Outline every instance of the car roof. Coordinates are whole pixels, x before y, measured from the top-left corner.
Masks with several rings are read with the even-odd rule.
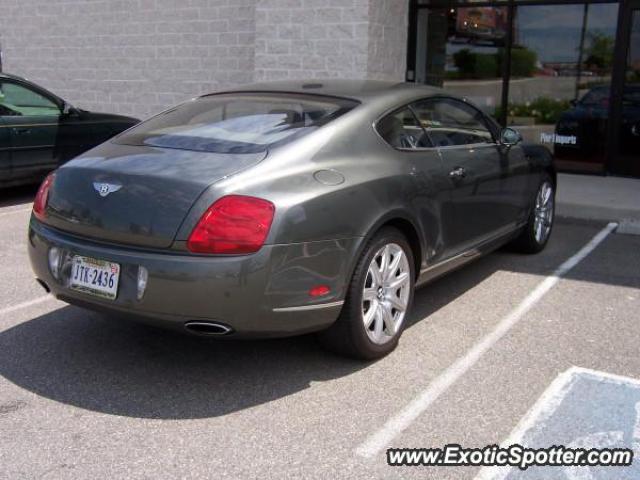
[[[275,92],[322,95],[354,99],[362,103],[367,103],[372,100],[379,100],[387,97],[387,99],[400,102],[406,99],[441,94],[445,92],[436,87],[413,83],[375,80],[317,79],[292,80],[256,83],[224,90],[216,93],[245,92]]]

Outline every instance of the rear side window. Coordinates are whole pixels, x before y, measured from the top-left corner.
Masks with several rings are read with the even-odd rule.
[[[438,147],[475,144],[482,143],[493,143],[494,139],[481,112],[473,107],[461,101],[450,98],[433,98],[414,103],[412,107],[421,124],[426,130],[433,144]]]
[[[213,95],[192,100],[152,118],[117,137],[114,141],[119,144],[152,146],[219,153],[257,153],[292,141],[332,121],[358,105],[356,101],[323,96],[268,93],[242,93]]]
[[[379,135],[389,144],[394,148],[403,149],[412,149],[432,146],[422,127],[421,127],[411,109],[405,107],[386,116],[376,123],[376,129]]]

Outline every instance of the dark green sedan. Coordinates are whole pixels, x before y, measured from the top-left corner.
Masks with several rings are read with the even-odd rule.
[[[89,112],[76,108],[50,92],[20,77],[0,73],[0,188],[10,186],[39,182],[49,172],[65,162],[138,123],[137,119],[119,115]]]

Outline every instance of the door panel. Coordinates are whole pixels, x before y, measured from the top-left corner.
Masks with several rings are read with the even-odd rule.
[[[11,138],[13,175],[13,179],[40,175],[55,168],[57,163],[54,157],[54,150],[56,143],[58,128],[57,117],[30,116],[26,117],[12,117],[6,121]]]
[[[11,151],[12,179],[18,179],[41,176],[55,167],[57,163],[53,153],[58,139],[58,130],[60,110],[57,104],[52,100],[24,85],[10,81],[4,80],[0,84],[0,103],[3,107],[12,110],[12,115],[4,116],[3,120],[10,137]]]
[[[98,121],[92,121],[92,113],[84,112],[75,112],[68,115],[64,115],[60,118],[58,134],[54,156],[58,165],[60,165],[108,139],[113,136],[110,124],[102,124]]]
[[[498,147],[494,145],[477,145],[466,147],[440,148],[445,170],[449,176],[450,188],[450,199],[449,214],[443,219],[446,241],[451,247],[451,253],[454,254],[470,248],[493,235],[503,227],[513,221],[513,210],[506,197],[507,189],[503,178]]]
[[[511,152],[498,144],[486,118],[478,109],[463,101],[443,96],[416,102],[412,107],[434,146],[440,154],[449,189],[449,199],[443,210],[442,221],[443,238],[449,255],[454,255],[474,247],[479,243],[494,236],[516,222],[522,215],[527,175],[514,176],[514,172],[521,171],[526,161],[519,148]]]

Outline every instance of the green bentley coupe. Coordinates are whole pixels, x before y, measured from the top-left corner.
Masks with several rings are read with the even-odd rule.
[[[39,182],[49,172],[65,162],[138,123],[137,119],[119,115],[90,112],[76,108],[50,92],[22,78],[0,72],[0,188],[5,187]]]

